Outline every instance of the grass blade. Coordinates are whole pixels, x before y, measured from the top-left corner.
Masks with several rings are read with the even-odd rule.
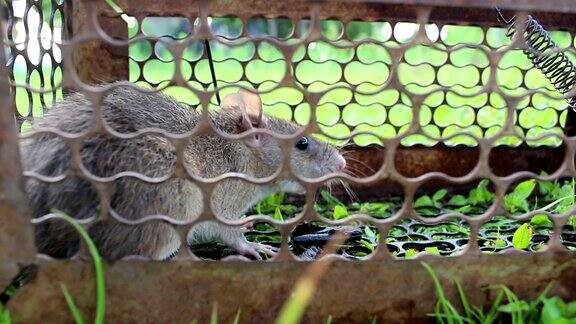
[[[484,318],[483,324],[484,323],[493,323],[496,319],[498,315],[498,308],[499,308],[504,296],[504,292],[501,290],[499,290],[497,295],[489,311]]]
[[[11,319],[9,311],[6,309],[4,309],[4,306],[1,302],[0,305],[0,324],[11,324]]]
[[[65,299],[71,312],[74,319],[77,324],[84,324],[85,322],[82,314],[78,307],[76,305],[72,297],[64,284],[61,284],[61,289],[65,297]]]
[[[471,308],[467,297],[459,281],[455,279],[453,281],[458,291],[459,296],[463,307],[465,311],[466,317],[471,318],[473,318],[474,313]]]
[[[80,235],[85,242],[92,259],[94,266],[96,281],[96,294],[97,292],[96,309],[94,323],[97,324],[103,324],[105,315],[105,280],[103,268],[103,263],[96,246],[85,229],[75,220],[62,212],[57,210],[52,210],[55,215],[71,224]]]
[[[210,324],[217,324],[218,322],[217,305],[215,302],[213,305],[211,316]]]
[[[440,320],[441,323],[449,323],[447,324],[458,323],[473,323],[473,321],[464,317],[460,315],[458,311],[446,297],[443,289],[437,276],[432,268],[425,262],[421,262],[429,274],[433,282],[438,298],[435,313],[431,315]],[[445,322],[444,319],[448,320]]]
[[[236,314],[235,318],[233,322],[233,324],[239,324],[240,322],[241,309],[238,309],[237,313]]]
[[[324,251],[317,261],[314,261],[311,265],[298,280],[290,296],[281,308],[280,313],[276,320],[276,324],[294,324],[299,323],[301,318],[313,295],[320,280],[328,269],[332,262],[332,259],[323,259],[323,256],[335,253],[340,245],[346,239],[346,235],[340,232],[338,232],[333,235]]]

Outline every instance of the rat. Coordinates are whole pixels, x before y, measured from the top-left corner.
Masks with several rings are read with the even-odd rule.
[[[25,183],[33,218],[48,214],[53,209],[60,210],[78,220],[90,221],[87,229],[103,258],[113,260],[135,255],[157,260],[166,260],[176,255],[183,243],[173,224],[160,220],[153,220],[135,224],[125,224],[111,217],[112,213],[130,221],[135,221],[149,215],[165,215],[177,221],[192,221],[203,211],[202,191],[193,181],[172,175],[177,161],[176,150],[166,137],[155,132],[124,139],[100,132],[90,132],[80,140],[79,150],[83,171],[98,177],[115,177],[107,186],[105,200],[111,211],[106,219],[99,219],[101,197],[91,183],[82,176],[68,175],[62,180],[54,183],[47,183],[28,177]],[[183,152],[183,165],[190,174],[210,178],[233,172],[259,178],[269,176],[277,171],[283,159],[283,154],[275,137],[266,134],[255,133],[238,140],[227,139],[212,132],[194,135],[186,145]],[[101,84],[96,90],[105,92],[101,107],[101,117],[106,125],[122,134],[130,134],[146,128],[156,128],[172,134],[189,133],[202,119],[201,113],[159,92],[143,92],[136,86],[116,85],[106,90]],[[224,97],[219,110],[209,112],[209,120],[213,128],[231,134],[240,134],[253,128],[270,130],[278,134],[295,134],[301,126],[291,122],[263,114],[261,98],[256,94],[244,89]],[[304,194],[304,189],[294,177],[280,176],[268,184],[253,184],[237,179],[224,179],[215,186],[210,199],[212,210],[220,219],[238,220],[261,199],[278,192]],[[51,177],[67,174],[71,161],[70,147],[59,136],[48,133],[39,133],[21,140],[21,155],[25,171]],[[336,146],[305,135],[296,140],[290,156],[291,167],[302,176],[313,178],[345,170],[346,162]],[[76,134],[87,132],[93,125],[93,103],[83,93],[72,93],[56,104],[32,124],[32,129],[37,131],[48,128]],[[261,259],[260,251],[272,257],[277,249],[266,245],[247,241],[242,228],[225,225],[216,221],[196,223],[186,235],[188,245],[218,240],[243,255]],[[70,226],[58,218],[35,224],[35,235],[38,252],[56,258],[70,258],[79,251],[80,238]],[[133,176],[116,176],[129,171],[165,181],[147,183]]]

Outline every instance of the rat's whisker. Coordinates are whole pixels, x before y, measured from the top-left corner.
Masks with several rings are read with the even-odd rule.
[[[353,201],[358,201],[359,199],[357,195],[355,193],[351,188],[350,185],[341,179],[339,179],[340,184],[341,184],[345,191],[351,199]]]
[[[343,171],[347,174],[349,174],[355,177],[365,177],[371,175],[369,174],[361,171],[361,170],[353,168],[347,168],[347,169]]]
[[[346,157],[347,161],[351,161],[357,163],[366,168],[370,171],[374,173],[377,171],[375,170],[365,162],[355,158],[350,157]]]

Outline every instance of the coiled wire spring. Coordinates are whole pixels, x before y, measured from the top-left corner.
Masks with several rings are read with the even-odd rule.
[[[525,39],[530,48],[523,51],[533,64],[537,68],[543,73],[559,93],[565,94],[571,90],[576,82],[576,68],[573,62],[562,51],[547,52],[558,47],[543,27],[532,16],[528,15],[526,19],[526,24],[524,32]],[[516,32],[515,28],[516,18],[515,16],[510,19],[506,19],[498,8],[496,8],[499,20],[507,25],[506,37],[513,38]],[[568,105],[571,110],[576,112],[576,97],[573,97],[568,100]]]

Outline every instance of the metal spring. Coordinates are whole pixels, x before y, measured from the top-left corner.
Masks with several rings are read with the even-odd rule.
[[[573,62],[562,52],[545,53],[547,51],[558,47],[543,27],[532,16],[528,15],[524,32],[526,42],[532,50],[526,49],[523,51],[533,64],[537,68],[543,73],[559,93],[565,94],[570,91],[576,82],[576,68]],[[496,8],[499,20],[507,25],[506,37],[512,38],[516,32],[515,27],[516,18],[515,16],[508,20],[505,18],[500,10]],[[576,112],[576,96],[568,100],[569,107]]]

